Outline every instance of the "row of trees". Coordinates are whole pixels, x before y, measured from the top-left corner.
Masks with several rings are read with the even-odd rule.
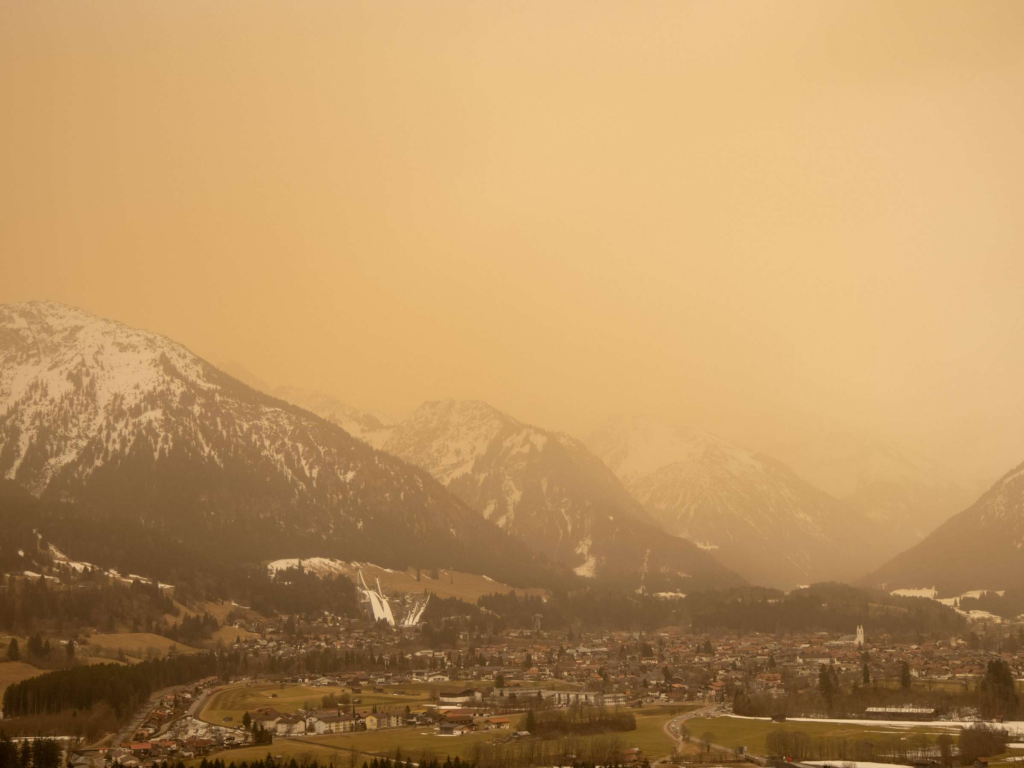
[[[631,712],[623,710],[612,710],[607,708],[574,704],[562,710],[552,709],[535,713],[532,709],[528,711],[524,728],[532,734],[544,738],[572,735],[585,735],[612,732],[636,731],[636,718]]]
[[[470,754],[469,764],[483,768],[524,768],[528,766],[601,766],[612,768],[623,765],[626,759],[626,746],[622,739],[615,735],[580,736],[572,735],[559,738],[477,741]]]
[[[732,631],[738,632],[797,632],[813,629],[844,631],[861,623],[871,632],[884,632],[903,637],[944,636],[962,631],[965,619],[949,607],[936,602],[889,595],[884,592],[828,583],[787,594],[767,588],[749,587],[694,593],[676,601],[623,592],[613,586],[599,584],[574,592],[556,592],[547,599],[513,592],[480,596],[475,606],[455,598],[432,599],[424,615],[427,637],[440,645],[454,645],[457,637],[455,627],[475,633],[493,634],[509,628],[533,628],[539,622],[546,629],[573,631],[607,627],[645,629],[672,624],[690,626],[693,632]]]
[[[941,765],[951,766],[958,762],[961,766],[970,766],[979,758],[1005,753],[1008,736],[1006,731],[981,725],[962,730],[956,743],[950,734],[940,734],[933,745],[925,733],[916,733],[903,737],[896,735],[874,735],[869,739],[847,739],[839,737],[813,737],[801,731],[775,730],[766,735],[766,748],[769,756],[797,761],[814,760],[830,760],[846,762],[876,762],[909,763],[914,760],[933,757],[936,747]]]
[[[59,768],[61,760],[62,750],[59,743],[55,739],[45,738],[38,738],[22,741],[19,748],[18,743],[11,740],[5,732],[0,731],[0,768]]]
[[[1013,673],[1006,661],[1001,659],[990,660],[984,677],[976,687],[959,689],[942,686],[930,689],[925,685],[915,685],[909,667],[905,662],[888,666],[886,677],[898,680],[898,688],[871,679],[865,658],[862,674],[840,673],[835,667],[822,665],[819,669],[815,688],[804,688],[802,678],[792,678],[787,685],[787,693],[783,696],[768,694],[748,694],[739,689],[733,697],[733,709],[736,714],[759,717],[776,715],[860,717],[867,707],[909,705],[934,708],[939,715],[955,715],[972,711],[980,713],[985,719],[1014,719],[1024,716],[1024,703],[1015,689]]]
[[[774,633],[797,632],[815,629],[847,633],[853,626],[864,625],[868,633],[885,632],[895,636],[913,637],[928,634],[944,637],[961,632],[966,625],[965,620],[951,608],[935,601],[889,595],[885,591],[860,588],[838,583],[823,583],[789,593],[758,587],[742,587],[726,590],[692,593],[681,602],[692,621],[692,631],[732,630],[739,633],[760,632]]]
[[[185,616],[178,623],[162,629],[160,634],[173,640],[188,645],[193,645],[210,638],[211,634],[218,629],[218,621],[207,612],[202,615]]]

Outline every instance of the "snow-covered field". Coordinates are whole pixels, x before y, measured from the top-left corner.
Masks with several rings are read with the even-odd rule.
[[[953,608],[956,612],[971,620],[978,621],[1001,622],[1002,618],[986,611],[978,610],[965,611],[959,607],[959,603],[962,599],[969,598],[977,599],[988,590],[970,590],[956,597],[944,598],[937,598],[938,590],[932,586],[928,588],[907,588],[897,589],[890,592],[892,596],[919,597],[933,600]],[[990,590],[1000,596],[1004,595],[1004,590]]]
[[[978,724],[972,721],[932,720],[925,721],[905,720],[884,721],[869,719],[812,718],[789,717],[786,722],[830,723],[854,725],[874,726],[878,727],[884,726],[888,729],[934,728],[940,731],[952,732]],[[1005,730],[1013,737],[1024,737],[1024,721],[1008,721],[1001,723],[992,723],[993,726]],[[751,717],[731,714],[725,716],[739,719],[756,720],[769,722],[770,718]]]

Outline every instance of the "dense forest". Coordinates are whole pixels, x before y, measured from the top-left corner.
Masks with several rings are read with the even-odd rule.
[[[6,733],[0,731],[0,768],[59,768],[61,763],[62,749],[60,745],[56,740],[48,738],[39,738],[23,741],[19,744],[8,737]]]
[[[861,588],[835,583],[824,583],[788,593],[764,588],[748,587],[722,591],[694,593],[682,601],[695,633],[726,630],[742,634],[750,632],[782,633],[815,630],[849,633],[858,625],[863,625],[869,634],[886,633],[895,636],[931,635],[945,637],[963,632],[966,620],[950,608],[934,601],[891,595],[883,591]]]
[[[510,593],[483,595],[474,605],[452,598],[431,600],[424,615],[426,637],[439,643],[451,642],[456,626],[485,634],[512,628],[534,628],[574,630],[607,628],[649,630],[672,624],[688,627],[692,633],[728,632],[732,633],[828,631],[846,633],[863,624],[869,633],[912,637],[929,635],[946,637],[964,631],[966,621],[952,609],[934,601],[892,596],[884,592],[828,583],[788,593],[766,588],[747,587],[691,594],[681,598],[664,599],[654,596],[633,594],[600,585],[569,593],[554,593],[545,600],[537,596]]]
[[[175,616],[180,612],[169,597],[165,596],[157,586],[136,581],[128,585],[113,581],[97,572],[76,575],[73,582],[62,584],[42,580],[13,582],[0,590],[0,629],[8,634],[27,636],[42,631],[74,638],[84,627],[94,627],[104,631],[123,629],[164,633],[165,615]]]
[[[475,605],[453,598],[431,600],[423,617],[427,625],[425,635],[442,639],[452,633],[445,628],[458,626],[482,633],[491,634],[507,629],[531,629],[539,625],[543,629],[568,631],[597,628],[652,629],[676,622],[682,617],[679,602],[624,591],[613,586],[599,583],[589,588],[573,592],[556,592],[543,599],[539,596],[519,594],[514,591],[481,596]]]
[[[1024,614],[1024,587],[1006,589],[1002,594],[995,591],[982,592],[978,597],[962,597],[958,599],[956,604],[961,610],[968,611],[978,610],[988,612],[1006,619],[1013,619]]]
[[[101,703],[109,706],[118,718],[136,709],[155,691],[168,686],[188,684],[209,676],[228,674],[236,670],[239,660],[233,655],[220,656],[211,653],[173,656],[165,659],[149,660],[131,665],[109,664],[85,665],[49,672],[11,685],[4,691],[3,706],[5,717],[13,717],[54,714],[67,710],[83,711]]]

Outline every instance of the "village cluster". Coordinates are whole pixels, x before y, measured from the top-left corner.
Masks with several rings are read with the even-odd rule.
[[[239,637],[227,651],[243,655],[256,673],[228,682],[211,678],[162,697],[139,721],[139,725],[116,746],[73,756],[71,762],[86,768],[102,768],[114,764],[129,768],[149,768],[169,759],[188,759],[257,741],[413,727],[446,738],[481,730],[507,730],[510,739],[529,735],[516,731],[517,712],[573,705],[638,708],[693,701],[724,713],[737,693],[783,697],[814,689],[823,666],[849,677],[862,677],[865,666],[872,681],[893,681],[908,670],[918,688],[970,686],[982,678],[991,659],[1005,659],[1018,679],[1024,676],[1024,650],[986,650],[985,625],[977,625],[969,637],[916,643],[898,642],[886,635],[812,633],[788,635],[698,636],[671,630],[650,634],[621,632],[583,633],[508,630],[499,637],[461,637],[460,650],[411,649],[401,633],[385,633],[359,622],[342,622],[296,635],[275,624],[239,627]],[[319,699],[295,709],[269,704],[215,723],[204,719],[203,706],[209,698],[227,687],[266,685],[271,683],[286,689],[299,685],[336,696],[327,706]],[[881,719],[933,719],[935,709],[908,705],[866,708],[862,717]],[[310,669],[327,654],[361,667],[325,674]],[[427,690],[430,695],[410,703],[409,695]],[[380,701],[393,695],[396,704]]]

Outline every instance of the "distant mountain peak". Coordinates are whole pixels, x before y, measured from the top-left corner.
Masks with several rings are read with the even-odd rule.
[[[547,557],[573,568],[578,575],[589,577],[617,575],[637,585],[644,583],[688,584],[738,583],[737,577],[717,564],[711,555],[687,542],[665,536],[615,477],[581,442],[567,435],[527,424],[483,401],[446,399],[423,402],[408,418],[369,437],[376,446],[428,471],[482,516]]]
[[[733,444],[711,433],[672,424],[651,416],[619,416],[608,420],[588,438],[587,444],[594,448],[614,472],[622,478],[646,475],[669,464],[694,460],[705,455],[716,455],[744,465],[757,467],[760,461],[752,451]]]
[[[729,442],[717,436],[650,417],[617,417],[600,426],[586,442],[620,477],[628,489],[669,533],[681,536],[715,552],[721,561],[754,582],[785,587],[822,580],[846,578],[861,574],[873,562],[869,542],[871,525],[863,516],[797,476],[781,462]],[[852,554],[860,544],[860,555]]]

